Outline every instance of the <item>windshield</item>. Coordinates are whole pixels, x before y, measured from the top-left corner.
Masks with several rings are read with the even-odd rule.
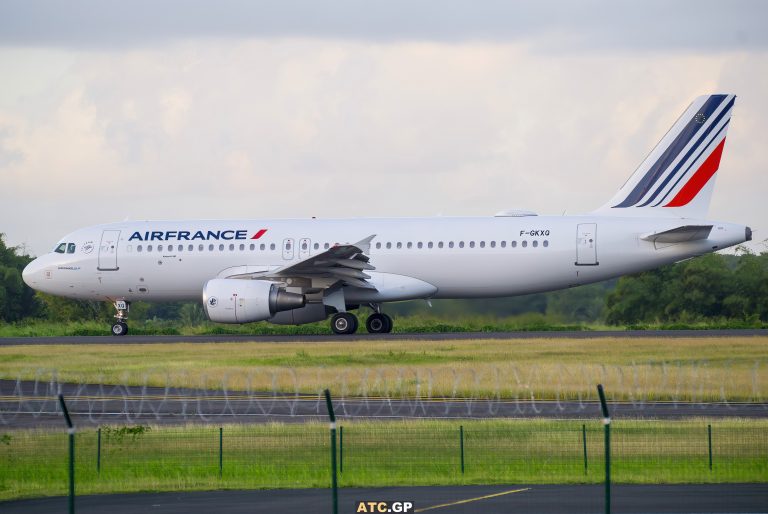
[[[61,243],[55,248],[54,252],[57,253],[65,253],[67,244],[65,243]]]

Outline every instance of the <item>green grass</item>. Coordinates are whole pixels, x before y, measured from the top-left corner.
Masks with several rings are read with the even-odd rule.
[[[464,420],[465,446],[465,474],[460,473],[459,422],[442,421],[344,422],[344,458],[340,486],[363,486],[531,483],[597,483],[603,479],[603,428],[598,422],[586,422],[588,466],[585,472],[581,432],[582,422],[539,420]],[[324,423],[292,424],[230,425],[223,428],[223,476],[219,477],[219,429],[211,426],[153,427],[141,434],[119,436],[102,431],[101,474],[96,469],[97,436],[93,428],[77,433],[77,493],[82,494],[151,491],[182,491],[216,489],[326,487],[330,484],[328,430]],[[768,480],[768,421],[713,421],[713,470],[708,467],[707,420],[679,421],[620,421],[613,423],[613,479],[619,483],[691,483],[764,482]],[[6,433],[0,440],[0,499],[67,494],[67,438],[64,431],[19,430]]]
[[[396,317],[394,332],[401,333],[485,332],[534,331],[566,331],[579,330],[590,331],[631,329],[636,330],[671,329],[692,329],[696,330],[727,329],[768,328],[768,324],[758,321],[746,321],[723,319],[714,319],[704,322],[651,323],[628,326],[609,326],[597,323],[568,323],[554,317],[536,313],[529,313],[499,318],[491,316],[472,316],[448,318],[435,316],[416,315]],[[328,334],[330,330],[327,321],[297,326],[283,326],[264,323],[254,323],[242,325],[225,325],[205,321],[195,324],[185,324],[180,321],[151,319],[143,321],[130,320],[130,333],[136,335],[272,335],[276,334],[303,335]],[[0,337],[33,337],[109,335],[110,320],[57,322],[30,319],[14,323],[0,323]],[[359,312],[362,321],[368,312]]]
[[[595,398],[595,383],[603,383],[611,398],[632,400],[763,401],[768,390],[768,337],[690,338],[626,338],[558,339],[555,333],[549,338],[514,340],[481,339],[441,341],[389,340],[350,342],[341,337],[336,341],[309,342],[299,339],[276,343],[186,343],[131,345],[108,344],[0,346],[0,378],[42,380],[55,379],[68,382],[188,387],[219,389],[316,393],[327,387],[338,394],[394,396],[426,394],[445,396],[520,398]]]

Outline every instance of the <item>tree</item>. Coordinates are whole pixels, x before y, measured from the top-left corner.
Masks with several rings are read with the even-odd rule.
[[[29,255],[21,254],[19,247],[8,247],[5,242],[5,234],[0,233],[0,318],[4,321],[16,321],[25,317],[36,316],[40,314],[40,304],[36,299],[34,291],[23,282],[22,275],[23,268],[33,259]]]

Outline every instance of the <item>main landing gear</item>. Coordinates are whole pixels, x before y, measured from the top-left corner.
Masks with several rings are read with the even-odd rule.
[[[128,332],[128,326],[126,322],[130,306],[130,304],[123,300],[118,300],[114,302],[114,306],[118,313],[114,316],[116,320],[111,329],[113,336],[125,336]]]
[[[331,319],[331,328],[334,333],[340,335],[346,335],[356,333],[359,324],[356,316],[349,312],[342,312],[333,315]],[[391,332],[393,326],[393,322],[391,317],[383,313],[375,312],[366,319],[366,328],[369,333],[378,334]]]

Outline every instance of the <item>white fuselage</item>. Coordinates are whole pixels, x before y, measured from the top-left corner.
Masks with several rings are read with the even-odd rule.
[[[375,270],[370,272],[373,284],[398,284],[383,298],[376,290],[347,287],[347,301],[357,303],[404,300],[418,298],[476,298],[518,295],[560,289],[645,270],[742,243],[747,239],[745,225],[670,218],[586,216],[524,216],[472,218],[445,217],[400,219],[176,221],[123,222],[77,230],[60,241],[70,246],[61,253],[52,252],[36,259],[24,272],[24,280],[37,290],[77,299],[144,301],[200,300],[204,284],[213,278],[273,270],[320,253],[337,244],[351,244],[373,235],[368,256]],[[660,244],[642,239],[643,235],[679,227],[682,221],[687,224],[706,223],[714,226],[706,239],[672,244]],[[393,277],[416,280],[397,282]]]

